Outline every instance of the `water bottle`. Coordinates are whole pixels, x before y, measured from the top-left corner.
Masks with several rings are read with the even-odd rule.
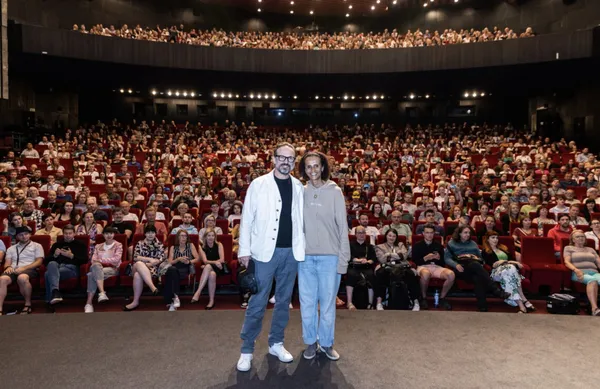
[[[439,304],[439,290],[436,290],[434,296],[434,307],[437,308],[438,308]]]

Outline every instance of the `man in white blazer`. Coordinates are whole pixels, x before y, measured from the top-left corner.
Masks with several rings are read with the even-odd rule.
[[[303,186],[300,181],[289,174],[294,170],[296,156],[294,147],[288,143],[281,143],[274,148],[272,160],[275,167],[271,172],[253,180],[247,191],[241,219],[238,256],[239,262],[247,267],[250,261],[254,262],[255,276],[258,286],[258,293],[250,298],[241,333],[242,345],[240,358],[237,364],[238,371],[250,371],[253,356],[255,341],[261,331],[262,323],[273,281],[276,280],[275,303],[269,337],[269,353],[278,357],[281,362],[289,363],[293,361],[293,356],[283,347],[284,331],[289,320],[289,306],[298,268],[298,261],[304,261],[305,245],[303,214]]]

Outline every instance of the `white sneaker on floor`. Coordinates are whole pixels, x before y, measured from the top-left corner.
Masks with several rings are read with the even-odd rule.
[[[242,353],[237,363],[237,370],[241,372],[246,372],[250,370],[251,368],[251,362],[253,358],[253,354],[243,353]]]
[[[98,303],[101,303],[109,300],[105,292],[100,292],[98,296]]]
[[[420,305],[418,300],[414,300],[414,304],[412,310],[413,311],[420,311]]]
[[[269,303],[274,304],[276,303],[275,296],[274,296],[269,299]]]
[[[281,362],[285,363],[289,363],[293,361],[293,356],[284,348],[283,343],[276,343],[269,347],[269,354],[276,356]]]
[[[180,305],[180,300],[177,296],[173,298],[173,304],[171,304],[175,307],[173,308],[180,308],[181,304]]]
[[[89,304],[86,304],[84,308],[84,312],[87,313],[94,313],[94,310],[93,305]]]
[[[176,304],[172,303],[170,305],[169,303],[169,307],[168,311],[170,312],[173,312],[177,310],[175,305]]]
[[[377,311],[383,311],[384,309],[383,305],[381,303],[377,303],[376,308]]]

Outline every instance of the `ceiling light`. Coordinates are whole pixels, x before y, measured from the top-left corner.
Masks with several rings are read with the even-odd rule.
[[[191,92],[190,95],[192,97],[196,96],[195,95],[195,92]]]
[[[262,97],[261,93],[260,95],[259,93],[257,96],[258,99],[261,99]]]
[[[312,10],[310,10],[310,14],[313,15],[314,11]]]
[[[271,99],[275,99],[278,97],[274,94],[273,93],[271,97],[273,98]]]
[[[370,98],[370,96],[367,95],[366,98],[368,101]]]
[[[375,5],[371,6],[371,10],[375,10],[375,6],[373,6]]]
[[[391,3],[394,5],[398,4],[397,3],[397,0],[395,0]]]
[[[157,93],[156,89],[155,91],[154,89],[151,93],[153,94],[151,95],[156,95]]]
[[[261,1],[263,0],[258,0],[259,3],[263,2]]]
[[[128,93],[131,94],[134,92],[130,89],[128,89]]]
[[[345,94],[343,97],[344,100],[347,100],[348,98],[347,94],[346,96]]]
[[[422,6],[427,7],[428,5],[428,3],[424,3],[424,5]]]
[[[249,96],[251,100],[252,99],[254,98],[254,94],[250,94]]]
[[[435,2],[433,1],[435,0],[430,0],[431,3]]]
[[[353,94],[351,98],[353,101],[355,98],[355,97]]]
[[[185,96],[186,98],[188,94],[185,90],[183,93],[184,98]]]
[[[170,92],[169,90],[167,93],[168,96],[171,96],[172,94],[171,90]]]
[[[428,94],[424,96],[426,97],[424,98],[429,99],[430,97],[430,95]]]
[[[458,0],[454,0],[454,3],[458,3],[460,1]]]
[[[477,97],[478,95],[478,94],[475,90],[472,95],[472,97]]]
[[[232,94],[230,92],[228,95],[228,98],[232,98]]]
[[[235,97],[238,98],[239,98],[239,94],[236,94]]]
[[[334,97],[333,96],[329,96],[330,100],[333,100]]]
[[[124,93],[124,89],[120,89],[120,93]]]
[[[180,94],[179,91],[176,91],[175,94],[177,96],[181,95]]]
[[[297,95],[294,95],[293,98],[296,99],[297,99]]]
[[[294,5],[294,1],[290,1],[290,5]]]
[[[377,99],[377,95],[373,95],[373,99],[376,100]]]
[[[221,93],[220,96],[221,98],[225,98],[225,94],[223,93]]]
[[[348,13],[347,12],[346,17],[349,17],[351,15]]]
[[[258,8],[257,11],[258,12],[260,13],[261,12],[261,8]]]
[[[292,10],[291,9],[290,14],[293,14],[295,12]]]
[[[316,94],[315,99],[318,100],[319,98],[318,94],[317,96]]]
[[[351,9],[354,7],[351,5],[349,5],[348,8]]]
[[[479,95],[482,97],[486,96],[485,95],[485,93],[483,92]]]
[[[409,97],[410,99],[414,99],[415,97],[415,95],[414,94],[410,94]]]
[[[385,96],[383,95],[380,96],[381,99],[385,99]]]
[[[376,3],[379,4],[380,4],[380,0],[377,0]]]
[[[469,93],[467,91],[464,95],[465,98],[468,98],[469,97]]]

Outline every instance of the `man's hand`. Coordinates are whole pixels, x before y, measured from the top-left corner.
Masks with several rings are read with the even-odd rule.
[[[245,267],[247,268],[249,264],[249,262],[251,258],[251,256],[244,256],[242,257],[238,257],[238,261]]]
[[[464,272],[464,267],[463,269],[462,264],[461,266],[460,264],[456,266],[456,270],[460,272],[460,273]]]

